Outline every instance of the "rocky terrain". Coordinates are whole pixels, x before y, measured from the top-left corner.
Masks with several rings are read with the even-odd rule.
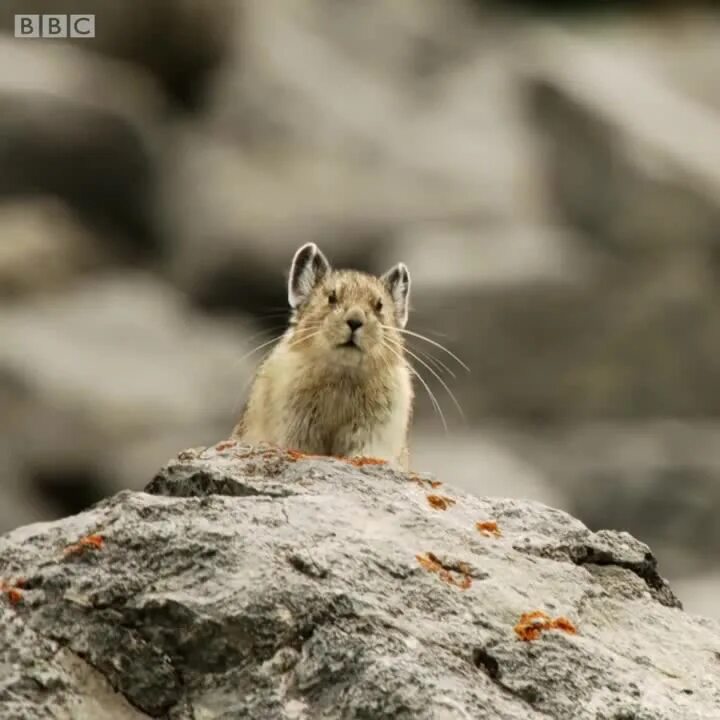
[[[411,328],[449,346],[472,370],[444,376],[466,412],[463,423],[438,381],[426,374],[449,419],[446,436],[428,398],[419,396],[412,447],[418,469],[451,474],[468,491],[532,498],[563,508],[593,527],[628,530],[655,548],[669,577],[692,610],[718,614],[720,538],[712,511],[720,494],[719,255],[720,19],[699,4],[638,13],[543,14],[541,3],[468,1],[340,3],[323,0],[120,1],[10,0],[0,7],[0,517],[0,530],[73,513],[124,488],[138,490],[164,459],[191,442],[211,443],[228,435],[261,352],[246,354],[281,330],[285,317],[284,275],[293,250],[302,242],[317,241],[335,263],[376,271],[403,259],[414,273]],[[13,39],[13,13],[89,11],[96,13],[97,38],[70,42]],[[413,340],[411,348],[446,356],[428,343]]]
[[[157,474],[142,492],[124,491],[75,516],[16,529],[0,538],[0,668],[0,715],[7,720],[137,720],[150,717],[177,720],[387,718],[613,720],[713,720],[720,715],[720,624],[684,613],[648,547],[625,532],[593,531],[563,512],[530,501],[470,496],[429,476],[398,472],[367,459],[329,459],[226,441],[211,447],[184,451]]]

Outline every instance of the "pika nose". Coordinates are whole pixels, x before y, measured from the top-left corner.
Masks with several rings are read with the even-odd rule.
[[[355,307],[350,309],[345,316],[345,320],[352,333],[355,333],[364,324],[365,318],[364,314],[361,308]]]

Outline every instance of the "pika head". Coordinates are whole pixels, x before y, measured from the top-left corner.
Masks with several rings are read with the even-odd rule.
[[[379,277],[348,270],[333,270],[325,256],[314,243],[307,243],[297,251],[292,262],[288,285],[288,297],[292,311],[291,326],[293,347],[325,357],[331,354],[333,360],[342,365],[358,366],[374,364],[380,362],[392,365],[402,360],[404,347],[401,331],[407,323],[410,277],[407,267],[401,262]]]

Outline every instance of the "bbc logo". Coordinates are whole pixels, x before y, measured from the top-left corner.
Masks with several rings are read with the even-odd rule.
[[[15,15],[14,36],[19,38],[95,38],[95,15],[65,15],[35,14],[33,15]]]

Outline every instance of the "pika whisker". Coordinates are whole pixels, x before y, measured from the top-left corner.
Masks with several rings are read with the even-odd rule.
[[[406,347],[405,351],[422,365],[437,379],[448,394],[453,402],[463,420],[465,420],[465,414],[459,402],[454,394],[442,377],[426,362]]]
[[[426,391],[430,399],[434,409],[437,413],[441,420],[445,433],[448,433],[448,426],[442,409],[436,397],[419,371],[409,363],[408,364],[411,373],[418,378]],[[386,346],[388,350],[399,357],[399,353],[390,347]]]
[[[405,329],[397,329],[397,332],[417,338],[429,343],[448,354],[451,357],[468,372],[471,372],[470,368],[455,354],[443,345],[421,334]]]
[[[418,374],[406,358],[411,355],[443,382],[434,369],[414,352],[405,353],[402,331],[407,322],[410,276],[406,266],[400,262],[380,277],[349,270],[334,270],[316,245],[308,242],[296,252],[291,265],[288,283],[289,316],[285,333],[259,344],[249,355],[271,346],[256,372],[246,405],[232,435],[248,443],[263,442],[312,454],[349,456],[367,455],[408,467],[407,441],[413,398],[412,376]],[[421,378],[439,412],[446,427],[441,409],[425,380]]]
[[[441,360],[427,351],[414,346],[411,348],[415,353],[419,353],[438,369],[446,372],[454,379],[458,378],[453,370],[445,363]],[[410,354],[410,349],[405,344],[405,350]]]

